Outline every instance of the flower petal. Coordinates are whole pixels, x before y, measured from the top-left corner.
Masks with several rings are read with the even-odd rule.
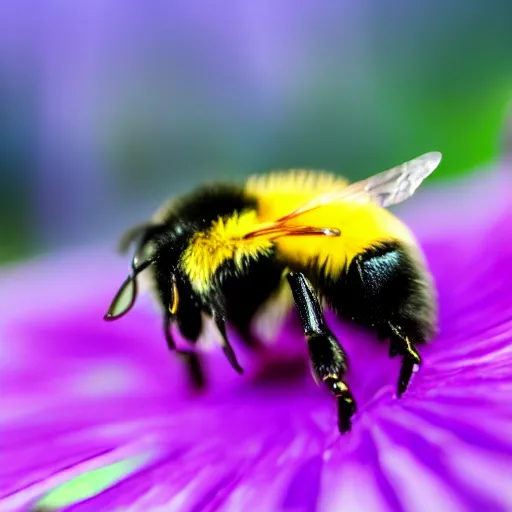
[[[349,380],[359,405],[352,432],[341,438],[337,432],[334,403],[305,373],[277,381],[262,377],[253,355],[241,353],[248,374],[242,378],[233,373],[220,353],[207,354],[206,367],[211,385],[205,396],[194,396],[187,388],[184,369],[168,350],[161,334],[159,318],[140,303],[126,318],[112,324],[102,321],[104,310],[122,278],[115,260],[99,250],[34,263],[1,278],[0,307],[10,313],[0,326],[2,410],[1,425],[0,511],[38,505],[40,509],[73,506],[74,510],[284,510],[471,510],[475,509],[510,510],[512,501],[509,483],[512,478],[512,281],[512,212],[501,186],[491,193],[493,208],[468,228],[462,220],[474,203],[459,201],[455,212],[449,199],[435,214],[442,221],[433,231],[420,216],[411,216],[437,283],[440,307],[440,333],[431,344],[420,348],[424,362],[402,400],[395,397],[399,361],[389,359],[387,348],[356,327],[329,320],[350,358]],[[300,331],[293,318],[280,335],[305,350]],[[423,203],[430,210],[435,198]]]

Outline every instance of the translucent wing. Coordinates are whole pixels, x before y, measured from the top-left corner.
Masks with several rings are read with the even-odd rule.
[[[331,192],[318,197],[277,221],[281,222],[285,221],[322,206],[342,201],[365,202],[372,202],[383,207],[388,207],[402,202],[411,197],[420,185],[438,166],[443,156],[438,152],[430,152],[393,168],[375,175],[367,179],[353,183],[339,191]]]
[[[277,238],[283,236],[311,235],[330,236],[340,236],[339,230],[332,228],[317,228],[306,226],[289,225],[287,222],[317,208],[339,202],[371,202],[383,207],[388,207],[402,202],[411,197],[420,185],[438,166],[443,156],[438,152],[430,152],[364,180],[356,182],[340,190],[321,195],[292,212],[273,222],[263,224],[253,231],[246,234],[243,238],[251,238],[265,236],[272,238]]]

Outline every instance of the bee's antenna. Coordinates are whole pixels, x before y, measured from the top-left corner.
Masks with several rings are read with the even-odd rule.
[[[134,227],[125,233],[121,240],[120,247],[123,253],[132,243],[136,242],[135,250],[131,262],[131,272],[123,283],[112,301],[108,310],[103,319],[108,321],[115,320],[123,316],[131,310],[137,298],[138,290],[136,276],[152,264],[157,259],[155,255],[149,256],[145,259],[144,249],[146,244],[151,236],[158,232],[161,226],[150,223],[143,223]]]
[[[138,293],[138,289],[136,277],[153,263],[154,259],[149,259],[137,265],[137,258],[135,255],[132,261],[132,271],[125,280],[112,301],[103,319],[109,321],[115,320],[123,316],[130,311],[135,303]]]

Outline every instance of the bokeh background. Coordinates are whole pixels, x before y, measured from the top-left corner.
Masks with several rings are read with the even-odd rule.
[[[442,150],[445,161],[431,180],[447,180],[477,170],[496,160],[503,148],[503,128],[512,95],[512,3],[508,0],[428,0],[412,2],[403,0],[272,1],[232,2],[89,0],[83,2],[4,0],[0,5],[0,265],[67,247],[113,239],[128,225],[146,217],[169,195],[181,193],[204,179],[241,179],[249,174],[278,168],[301,167],[328,169],[356,180],[431,150]]]

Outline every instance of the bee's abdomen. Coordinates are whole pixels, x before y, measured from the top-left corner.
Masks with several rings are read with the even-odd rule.
[[[326,277],[320,277],[319,288],[329,304],[341,317],[351,319],[362,325],[373,328],[385,336],[390,323],[401,327],[418,342],[429,340],[435,329],[436,318],[434,294],[429,274],[420,257],[416,256],[413,249],[397,242],[384,242],[357,255],[351,262],[346,272],[337,279]]]

